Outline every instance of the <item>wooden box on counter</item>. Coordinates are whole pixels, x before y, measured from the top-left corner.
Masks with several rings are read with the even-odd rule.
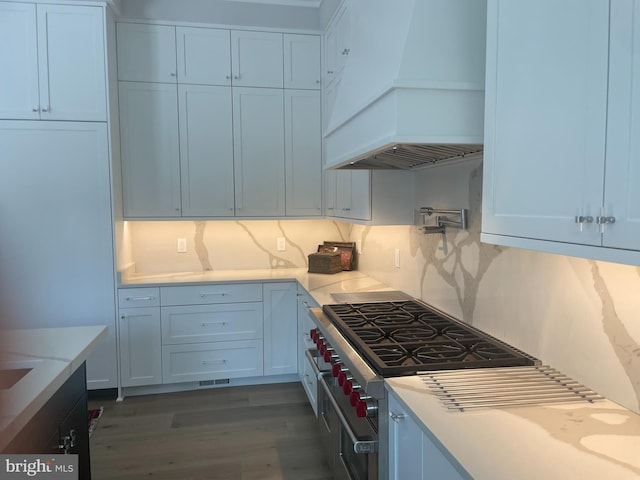
[[[340,272],[343,270],[342,266],[341,255],[340,253],[332,252],[319,252],[308,255],[308,261],[309,265],[308,270],[309,273],[317,273],[332,274]]]

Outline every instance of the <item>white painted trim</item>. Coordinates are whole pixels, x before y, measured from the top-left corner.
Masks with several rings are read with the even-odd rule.
[[[236,30],[264,32],[287,33],[300,34],[321,35],[323,30],[279,28],[255,26],[237,25],[210,23],[188,22],[182,21],[146,19],[123,17],[119,17],[115,20],[119,23],[132,23],[158,25],[165,25],[179,27],[215,28],[217,29]]]

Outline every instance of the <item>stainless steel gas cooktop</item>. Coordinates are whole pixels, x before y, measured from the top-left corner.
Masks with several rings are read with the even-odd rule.
[[[421,371],[490,367],[521,366],[539,363],[536,359],[495,338],[432,307],[413,300],[370,303],[348,303],[323,306],[323,310],[335,326],[378,375],[389,376],[409,375]]]

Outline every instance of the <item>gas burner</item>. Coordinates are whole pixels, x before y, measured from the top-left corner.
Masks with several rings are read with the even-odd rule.
[[[371,314],[375,314],[387,312],[398,312],[400,311],[397,305],[393,303],[389,302],[390,303],[374,303],[366,304],[354,305],[354,309],[365,315]]]
[[[399,343],[409,343],[426,342],[435,339],[438,335],[438,331],[432,327],[422,326],[423,327],[405,328],[400,328],[389,332],[388,337]]]
[[[440,331],[441,335],[454,340],[479,340],[478,335],[474,332],[467,329],[460,325],[452,324],[443,327]]]
[[[392,311],[392,312],[375,315],[369,317],[369,321],[373,324],[382,327],[408,325],[412,324],[414,321],[414,316],[410,314],[399,311]]]

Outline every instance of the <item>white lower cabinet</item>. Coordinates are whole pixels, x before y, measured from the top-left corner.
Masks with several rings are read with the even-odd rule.
[[[298,372],[297,354],[297,282],[278,282],[276,283],[264,283],[263,288],[264,310],[264,350],[265,366],[264,371],[265,375],[294,374]]]
[[[426,432],[421,425],[412,418],[409,412],[392,392],[388,392],[389,398],[389,479],[397,480],[412,479],[462,480],[470,477],[458,470],[459,466],[454,466],[452,457],[436,444],[430,432]]]
[[[160,300],[158,288],[132,288],[118,290],[119,320],[120,363],[120,384],[124,387],[142,386],[158,384],[162,382]]]
[[[298,325],[298,374],[303,387],[316,416],[317,416],[317,374],[313,366],[305,354],[308,349],[315,349],[315,345],[310,336],[310,330],[315,327],[309,316],[309,310],[310,308],[319,306],[306,290],[298,285],[298,311],[297,315]]]
[[[261,376],[263,372],[262,355],[262,340],[249,340],[247,341],[219,342],[179,345],[163,345],[162,351],[163,383],[174,383],[192,381],[224,379]]]

